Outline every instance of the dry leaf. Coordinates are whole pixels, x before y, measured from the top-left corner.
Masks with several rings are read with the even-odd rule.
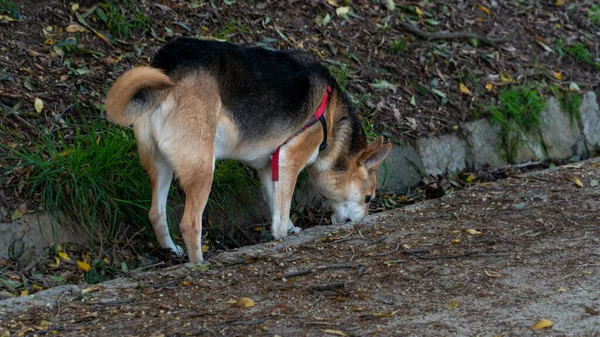
[[[568,290],[569,289],[565,287],[562,287],[558,288],[556,292],[558,293],[567,292]]]
[[[583,183],[579,180],[580,179],[576,177],[572,177],[571,179],[579,188],[583,188],[584,187]]]
[[[244,297],[236,301],[232,304],[237,307],[244,308],[249,308],[255,306],[255,302],[251,299],[246,297]]]
[[[470,174],[466,179],[466,181],[470,183],[471,182],[475,179],[475,178],[474,174]]]
[[[455,239],[450,242],[457,244],[461,242],[461,240],[459,239]]]
[[[450,306],[449,304],[450,309],[454,310],[454,309],[458,308],[459,304],[460,303],[456,300],[452,300],[454,301],[451,301]]]
[[[459,91],[463,94],[467,95],[471,95],[471,93],[470,89],[463,84],[464,83],[459,83]]]
[[[393,315],[393,313],[387,312],[381,312],[377,313],[374,313],[373,316],[378,317],[392,317]]]
[[[336,9],[336,14],[339,16],[346,16],[349,12],[350,7],[348,6],[343,6],[345,7],[340,7]]]
[[[44,105],[43,101],[39,98],[36,98],[34,104],[35,109],[39,114],[43,109]]]
[[[489,91],[491,91],[493,88],[493,84],[491,83],[487,83],[485,86],[485,88]]]
[[[64,251],[59,251],[57,254],[59,257],[66,261],[70,261],[71,260],[67,253],[63,252]]]
[[[478,231],[474,229],[465,229],[466,232],[471,235],[480,235],[483,233],[480,231]]]
[[[564,1],[562,0],[556,0],[555,5],[559,7],[563,5],[564,3]]]
[[[84,270],[82,271],[87,272],[91,270],[91,266],[87,263],[83,261],[77,261],[77,265],[79,269]]]
[[[545,319],[541,319],[534,325],[529,328],[532,330],[537,330],[549,327],[553,325],[553,323],[549,320]]]
[[[27,289],[23,290],[20,294],[20,297],[24,297],[29,295],[29,291]]]
[[[342,331],[338,330],[328,329],[322,329],[321,331],[326,334],[334,335],[339,336],[348,336],[347,334]]]
[[[202,246],[201,248],[203,253],[205,253],[209,250],[209,246],[207,245],[202,245]]]
[[[553,74],[556,80],[560,80],[558,81],[562,80],[562,74],[559,70],[559,72],[554,72],[553,70]]]
[[[492,12],[486,7],[482,5],[478,4],[478,6],[482,11],[488,15],[492,16]]]
[[[596,316],[600,314],[600,312],[596,311],[594,308],[588,307],[586,305],[585,310],[588,314]]]
[[[415,10],[416,14],[420,17],[418,18],[423,18],[423,13],[419,7],[415,6]]]
[[[18,219],[22,216],[27,212],[27,207],[26,203],[23,203],[17,207],[11,216],[11,220],[13,221]]]
[[[70,25],[65,28],[66,32],[74,33],[75,32],[83,32],[86,30],[85,27],[84,27],[80,25],[75,23]]]

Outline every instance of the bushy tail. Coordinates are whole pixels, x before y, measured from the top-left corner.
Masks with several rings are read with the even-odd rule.
[[[105,105],[107,118],[111,122],[122,125],[130,125],[143,113],[152,109],[157,102],[155,92],[144,96],[144,100],[131,105],[132,98],[140,91],[144,89],[148,89],[163,90],[171,88],[175,85],[170,78],[159,69],[146,66],[140,66],[127,71],[118,78],[111,87],[108,92]]]

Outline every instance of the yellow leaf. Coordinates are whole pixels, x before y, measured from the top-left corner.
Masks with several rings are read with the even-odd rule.
[[[17,220],[27,212],[27,208],[26,203],[23,203],[16,208],[11,217],[11,220]]]
[[[569,289],[565,287],[562,287],[558,288],[556,292],[559,293],[567,292],[568,290]]]
[[[93,292],[98,291],[104,289],[103,287],[99,286],[91,286],[82,290],[82,294],[90,293]]]
[[[556,0],[555,5],[560,7],[561,6],[565,3],[564,2],[563,0]]]
[[[17,21],[17,20],[7,15],[0,15],[0,21],[4,22],[8,22]]]
[[[29,295],[29,291],[26,289],[24,290],[19,294],[21,295],[19,296],[24,297]]]
[[[541,319],[534,325],[529,328],[532,330],[537,330],[549,327],[553,325],[553,323],[549,320],[545,319]]]
[[[478,6],[482,11],[488,15],[492,16],[492,12],[486,7],[482,5],[478,4]]]
[[[471,93],[470,89],[463,84],[464,83],[459,83],[459,90],[462,94],[471,95]]]
[[[43,110],[44,105],[43,101],[39,98],[35,98],[34,106],[36,111],[39,113]]]
[[[504,82],[512,82],[512,80],[510,76],[511,75],[506,72],[502,74],[501,73],[500,79]]]
[[[465,230],[468,234],[473,235],[480,235],[483,233],[474,229],[467,229]]]
[[[65,28],[66,32],[74,33],[75,32],[83,32],[87,29],[86,28],[80,25],[75,23],[70,25]]]
[[[336,14],[340,16],[344,16],[348,14],[349,12],[350,7],[348,6],[343,6],[345,7],[340,7],[336,9]]]
[[[110,44],[109,40],[101,33],[95,30],[94,29],[95,34],[101,39],[108,44]]]
[[[461,242],[461,240],[459,239],[455,239],[450,242],[457,244]]]
[[[24,336],[26,333],[35,331],[35,329],[31,327],[26,327],[28,328],[25,328],[18,333],[17,336],[20,337]]]
[[[555,79],[560,80],[558,81],[562,80],[562,74],[559,70],[559,72],[554,72],[553,70],[553,74],[555,78]]]
[[[342,331],[338,330],[328,329],[322,329],[321,331],[326,334],[340,336],[348,336],[347,334]]]
[[[72,11],[74,12],[78,10],[79,8],[79,4],[77,3],[72,3],[71,6]]]
[[[59,257],[66,261],[70,261],[71,260],[67,253],[63,252],[64,251],[59,251],[57,254]]]
[[[39,291],[43,290],[43,287],[37,284],[31,284],[31,288],[33,288],[35,290]]]
[[[77,261],[77,265],[79,269],[84,270],[82,271],[87,272],[91,270],[91,266],[87,263],[83,261]]]
[[[44,44],[52,46],[56,43],[55,42],[53,39],[46,39],[44,42]]]
[[[336,7],[339,6],[335,0],[328,0],[328,3],[331,5]]]
[[[377,313],[374,313],[373,316],[378,317],[389,317],[393,316],[393,314],[388,312],[381,312]]]
[[[493,84],[491,83],[487,83],[485,87],[488,91],[491,91],[493,88]]]
[[[202,246],[201,248],[203,253],[205,253],[209,250],[209,246],[207,245],[202,245]]]
[[[466,179],[466,181],[470,183],[471,182],[475,179],[475,176],[472,174],[470,174]]]
[[[423,18],[423,13],[419,7],[415,6],[415,10],[416,14],[420,17],[418,18]]]
[[[451,301],[450,306],[449,306],[451,310],[453,310],[457,308],[458,308],[459,304],[460,303],[456,300],[452,300],[454,301]]]
[[[576,177],[572,177],[572,181],[580,188],[583,188],[584,187],[583,183],[579,180],[580,179]]]
[[[190,282],[188,281],[183,281],[182,284],[184,286],[189,286]]]
[[[242,308],[249,308],[255,306],[255,302],[251,299],[246,297],[244,297],[233,303],[234,306]]]

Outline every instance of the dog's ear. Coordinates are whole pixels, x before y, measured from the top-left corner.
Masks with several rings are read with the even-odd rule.
[[[368,171],[376,170],[377,168],[389,154],[391,150],[392,146],[391,144],[383,144],[384,137],[380,136],[379,138],[370,143],[364,151],[361,157],[360,163],[364,165]]]

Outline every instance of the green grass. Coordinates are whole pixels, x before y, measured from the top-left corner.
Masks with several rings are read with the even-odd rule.
[[[587,16],[595,25],[600,26],[600,5],[598,4],[594,4],[588,9]]]
[[[240,32],[244,34],[251,35],[252,33],[251,29],[244,25],[233,19],[227,22],[223,27],[223,28],[213,31],[211,34],[212,37],[221,40],[230,41],[229,38],[230,35],[236,32]]]
[[[117,240],[132,232],[126,233],[125,227],[134,232],[144,228],[153,234],[147,215],[150,206],[151,192],[148,176],[141,165],[136,151],[135,140],[131,131],[113,125],[101,119],[70,125],[65,130],[52,133],[40,128],[39,135],[34,144],[23,144],[17,135],[13,141],[20,145],[13,149],[1,146],[9,154],[1,157],[0,162],[4,175],[12,175],[16,172],[28,172],[22,183],[25,197],[33,202],[37,200],[43,209],[55,215],[55,219],[66,224],[75,224],[83,228],[92,247],[101,240]],[[247,238],[236,233],[232,226],[241,226],[233,222],[234,215],[239,222],[240,215],[247,217],[256,213],[254,196],[258,188],[258,181],[249,175],[249,170],[244,165],[231,161],[222,161],[216,167],[214,182],[205,217],[205,239],[209,242],[219,241],[224,247],[235,247],[249,243]],[[178,185],[174,182],[169,199],[169,206],[182,206],[185,197]],[[171,227],[177,228],[183,207],[168,207],[168,217]]]
[[[143,33],[151,27],[151,20],[135,6],[136,1],[130,0],[110,0],[101,4],[95,11],[96,17],[104,23],[112,35],[125,40],[136,36]]]
[[[23,20],[23,19],[20,12],[16,6],[10,1],[6,0],[0,0],[0,13],[5,13],[11,18],[19,21]]]
[[[513,160],[520,141],[520,130],[527,132],[531,132],[538,129],[540,125],[540,115],[545,106],[545,102],[539,91],[537,86],[533,84],[525,84],[499,90],[498,104],[487,108],[487,112],[490,116],[492,123],[500,126],[500,136],[506,152],[507,160]]]
[[[570,121],[573,125],[577,123],[577,121],[581,119],[581,115],[579,110],[583,101],[583,95],[580,93],[571,91],[567,89],[562,89],[556,86],[551,86],[550,89],[551,91],[558,100],[562,111],[567,112],[570,118]]]
[[[592,66],[597,70],[600,70],[600,64],[589,50],[584,43],[578,42],[571,45],[566,46],[562,40],[556,40],[555,42],[558,53],[560,58],[564,58],[565,56],[569,56],[573,57],[576,61],[588,64]]]

